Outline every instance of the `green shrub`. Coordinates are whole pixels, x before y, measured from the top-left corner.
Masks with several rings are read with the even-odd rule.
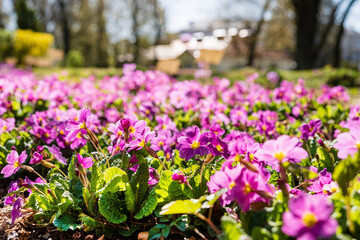
[[[0,61],[11,55],[13,48],[13,38],[12,34],[8,31],[4,29],[0,29]]]
[[[70,50],[68,54],[65,61],[66,67],[83,67],[84,65],[84,58],[81,52],[76,50]]]
[[[360,75],[359,75],[358,71],[350,69],[344,68],[340,68],[342,69],[338,69],[334,70],[334,69],[328,73],[327,80],[327,82],[326,83],[331,86],[335,86],[340,85],[347,87],[354,87],[357,85],[357,81]]]

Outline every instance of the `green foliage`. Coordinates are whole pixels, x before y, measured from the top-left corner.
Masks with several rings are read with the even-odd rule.
[[[77,222],[73,216],[69,215],[63,215],[57,218],[53,221],[54,226],[57,227],[58,230],[63,231],[74,230],[78,228],[80,228],[81,225],[78,223]]]
[[[66,57],[65,62],[66,67],[70,67],[75,68],[83,67],[84,65],[84,58],[81,52],[76,50],[73,50],[69,51]]]
[[[348,189],[352,180],[359,174],[360,170],[359,154],[356,154],[355,158],[350,156],[342,161],[336,166],[333,174],[333,178],[337,181],[342,192],[345,197],[348,193]]]
[[[99,204],[99,210],[102,215],[110,222],[117,224],[125,222],[127,218],[126,212],[126,208],[124,199],[120,198],[119,197],[117,193],[106,192],[101,194],[100,193]]]

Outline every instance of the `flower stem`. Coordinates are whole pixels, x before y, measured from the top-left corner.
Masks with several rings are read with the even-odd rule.
[[[221,234],[221,232],[214,224],[211,220],[212,219],[207,218],[203,215],[201,213],[197,213],[196,216],[200,218],[202,220],[208,223],[210,227],[214,230],[217,235]]]

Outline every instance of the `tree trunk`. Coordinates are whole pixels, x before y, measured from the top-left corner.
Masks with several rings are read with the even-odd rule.
[[[336,41],[334,47],[334,58],[333,67],[337,68],[340,67],[341,57],[341,42],[344,31],[344,25],[349,12],[351,8],[356,1],[357,0],[351,0],[351,1],[347,7],[343,15],[339,28],[336,38]]]
[[[264,20],[265,14],[270,6],[271,0],[266,0],[266,1],[262,9],[261,15],[256,27],[255,31],[252,34],[249,48],[249,52],[247,66],[253,66],[256,52],[256,47],[258,40],[260,34],[264,23]]]
[[[97,53],[97,59],[96,57],[98,67],[108,67],[108,62],[107,43],[106,26],[104,16],[104,12],[105,8],[104,4],[104,0],[100,0],[98,1],[97,20],[97,41],[96,45]]]
[[[158,5],[158,1],[157,0],[153,0],[154,14],[155,32],[156,32],[155,37],[154,47],[155,46],[156,46],[160,43],[161,35],[161,22]],[[153,65],[156,65],[158,60],[155,52],[154,55],[155,56],[154,60]],[[155,47],[154,50],[155,51]]]
[[[66,4],[64,0],[58,0],[58,2],[60,10],[60,15],[62,26],[63,47],[64,49],[64,59],[66,59],[66,57],[69,51],[70,51],[71,37],[69,22],[68,15],[66,7]]]
[[[325,28],[320,37],[320,41],[319,42],[314,49],[313,54],[313,58],[315,63],[316,63],[321,52],[326,43],[326,41],[331,30],[335,22],[336,13],[340,6],[344,1],[345,0],[341,0],[336,4],[335,4],[331,12],[328,22],[325,27]]]
[[[321,0],[292,0],[295,9],[296,19],[296,48],[295,59],[297,63],[297,69],[310,69],[314,67],[315,62],[313,57],[314,53],[314,48],[318,22],[318,13]]]
[[[140,8],[139,3],[140,5],[139,0],[133,0],[131,1],[132,7],[131,5],[132,9],[132,32],[134,40],[134,60],[132,60],[136,63],[138,63],[140,54],[140,46],[139,31],[139,27],[138,16]]]

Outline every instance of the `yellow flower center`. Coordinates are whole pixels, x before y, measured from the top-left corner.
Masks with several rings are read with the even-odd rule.
[[[85,129],[85,122],[84,122],[79,125],[80,129]]]
[[[262,131],[263,129],[265,132],[266,128],[266,125],[263,125],[262,127]]]
[[[77,135],[77,138],[80,139],[82,138],[82,135],[80,131]]]
[[[14,166],[13,164],[14,168],[16,168],[20,167],[20,163],[17,161],[15,161]]]
[[[7,125],[3,126],[3,130],[6,131],[7,130],[7,126],[5,126]]]
[[[229,190],[230,190],[237,184],[235,182],[231,182],[229,185]]]
[[[129,127],[129,132],[131,133],[135,133],[135,128],[132,126]]]
[[[220,152],[224,151],[223,150],[222,146],[219,144],[216,146],[216,149]]]
[[[249,154],[249,160],[252,161],[254,160],[254,154],[250,153],[252,154]]]
[[[240,116],[242,115],[242,111],[237,111],[237,115]]]
[[[145,140],[142,140],[139,144],[140,147],[145,147],[146,143],[145,144]]]
[[[234,156],[234,161],[238,163],[240,163],[240,155],[238,154],[236,154],[235,158]]]
[[[199,148],[200,147],[200,143],[196,141],[195,141],[191,144],[191,148],[194,149],[194,150]]]
[[[163,131],[164,130],[166,129],[166,125],[164,123],[162,126]]]
[[[150,114],[150,111],[148,109],[144,112],[146,112],[146,114]]]
[[[44,135],[46,138],[50,138],[48,137],[50,136],[49,133],[45,133]]]
[[[76,121],[80,120],[79,119],[76,115],[75,120]]]
[[[122,136],[123,132],[119,130],[117,133],[117,134],[119,137]]]
[[[61,130],[59,131],[60,135],[64,135],[65,134],[64,130]]]
[[[243,190],[245,194],[249,194],[252,190],[249,183],[246,183],[244,189]]]
[[[158,144],[158,146],[162,147],[163,145],[164,147],[164,142],[162,141],[161,140]]]
[[[281,162],[285,156],[286,155],[282,152],[276,152],[274,156],[274,157],[280,161]]]
[[[356,143],[356,147],[359,149],[360,149],[360,141]]]
[[[332,187],[334,188],[331,188],[331,193],[333,193],[337,192],[338,189],[336,187]]]
[[[317,218],[314,213],[311,212],[307,212],[303,215],[302,219],[303,223],[305,226],[310,228],[314,226],[317,222]]]

